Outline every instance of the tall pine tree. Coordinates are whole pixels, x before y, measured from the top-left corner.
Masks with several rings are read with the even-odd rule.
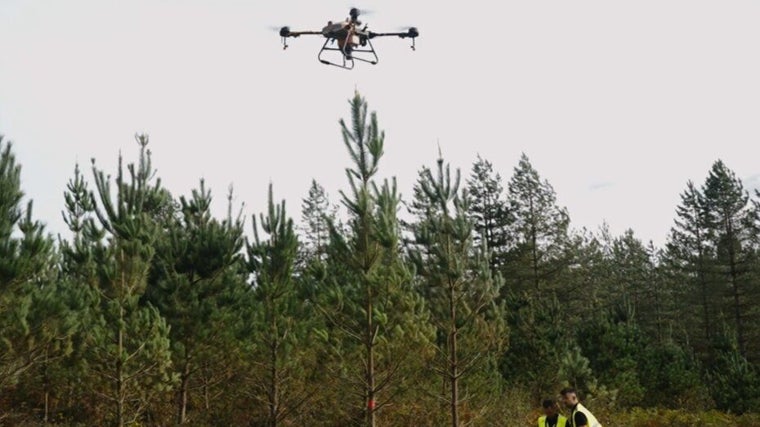
[[[505,261],[505,257],[510,245],[509,236],[509,229],[511,218],[500,175],[494,171],[492,163],[479,156],[473,164],[470,177],[467,181],[469,212],[472,217],[474,228],[474,247],[481,247],[484,243],[490,252],[490,260],[491,270],[495,273],[501,271]]]
[[[714,334],[714,324],[717,317],[718,306],[715,302],[716,286],[712,265],[714,261],[714,246],[712,245],[704,205],[704,196],[692,181],[687,181],[687,187],[680,196],[681,202],[676,209],[676,218],[666,244],[664,263],[668,267],[667,273],[675,284],[677,293],[686,303],[681,307],[682,319],[689,319],[684,324],[691,343],[699,354],[706,356]]]
[[[757,320],[749,318],[751,302],[750,298],[757,295],[759,286],[752,272],[755,256],[754,245],[757,241],[758,233],[755,221],[755,211],[749,201],[749,195],[738,178],[722,161],[718,160],[713,165],[703,187],[704,202],[703,206],[706,224],[711,233],[712,243],[715,248],[716,261],[714,267],[721,285],[727,292],[729,301],[728,306],[733,317],[739,351],[742,356],[755,360],[760,357],[757,346],[753,346],[751,356],[748,347],[751,335],[748,326]]]
[[[492,276],[489,260],[489,253],[486,242],[482,240],[480,249],[473,248],[473,224],[469,217],[466,192],[459,193],[459,172],[452,178],[448,164],[444,169],[443,159],[438,159],[435,177],[428,169],[421,184],[426,199],[433,203],[435,208],[428,211],[428,217],[415,226],[416,245],[420,248],[411,254],[423,279],[421,289],[430,309],[433,323],[437,331],[435,369],[446,385],[448,396],[442,396],[448,402],[451,426],[457,427],[463,423],[462,404],[467,399],[471,407],[484,404],[484,397],[498,390],[498,381],[479,388],[473,378],[480,374],[493,381],[499,376],[492,370],[496,365],[494,355],[499,353],[506,340],[502,309],[497,303],[502,283],[499,276]]]
[[[517,243],[508,256],[510,261],[505,273],[505,277],[515,290],[530,290],[540,295],[546,291],[557,292],[559,285],[557,279],[569,263],[568,239],[569,217],[567,210],[556,205],[556,195],[553,188],[546,180],[542,180],[531,164],[527,156],[523,154],[508,185],[510,209],[514,216],[511,230],[512,238]]]
[[[420,301],[411,290],[411,276],[400,255],[400,229],[397,215],[399,200],[395,180],[378,186],[374,180],[384,148],[384,133],[380,131],[375,113],[369,114],[366,102],[357,92],[351,102],[351,124],[340,121],[344,142],[353,162],[353,167],[346,169],[351,192],[341,192],[343,204],[348,210],[347,234],[342,233],[335,225],[331,225],[331,269],[337,273],[331,277],[332,284],[322,299],[322,313],[327,317],[330,327],[324,335],[339,358],[345,361],[339,368],[340,373],[351,386],[351,393],[362,397],[361,413],[364,425],[374,427],[377,423],[377,414],[385,406],[392,403],[395,396],[409,385],[405,379],[406,366],[412,361],[411,354],[419,353],[414,344],[425,340],[425,330]]]
[[[279,204],[275,204],[270,183],[266,216],[260,213],[260,221],[253,217],[254,241],[247,244],[249,270],[254,276],[253,290],[256,303],[252,314],[255,318],[253,324],[254,344],[252,357],[256,363],[253,397],[267,407],[265,425],[272,427],[283,424],[287,417],[293,415],[312,393],[304,380],[307,374],[303,368],[303,359],[310,332],[309,323],[303,315],[306,311],[296,289],[295,268],[299,242],[295,232],[292,219],[287,216],[284,200]],[[259,233],[259,225],[267,237],[262,239]]]
[[[33,217],[32,200],[22,207],[23,192],[21,188],[21,166],[17,163],[10,143],[4,143],[0,135],[0,393],[5,393],[4,389],[16,383],[21,375],[45,358],[48,343],[39,333],[44,331],[35,330],[35,321],[43,321],[38,316],[43,313],[35,313],[39,307],[31,307],[52,284],[55,279],[53,267],[54,255],[52,239],[44,233],[44,225]]]
[[[99,302],[90,332],[87,358],[93,390],[108,411],[107,422],[121,427],[141,420],[158,395],[172,386],[170,374],[171,358],[168,326],[153,304],[143,305],[139,302],[146,290],[151,263],[155,253],[155,240],[160,234],[159,225],[164,217],[171,212],[171,197],[156,178],[151,162],[147,136],[139,135],[137,139],[140,149],[139,164],[128,164],[126,177],[120,156],[114,190],[109,177],[93,164],[97,194],[93,208],[106,241],[92,242],[95,265],[95,284]]]
[[[157,250],[152,260],[150,286],[146,289],[145,300],[157,308],[169,326],[174,373],[179,377],[176,392],[177,424],[187,423],[189,419],[188,408],[201,401],[199,373],[201,369],[224,373],[229,362],[227,355],[234,353],[236,306],[233,302],[237,295],[245,291],[245,276],[241,254],[243,246],[242,219],[232,217],[230,205],[226,220],[218,220],[211,215],[212,196],[202,179],[198,188],[192,190],[190,197],[180,196],[178,206],[180,210],[161,225],[162,235],[154,244]],[[229,379],[222,374],[220,380]]]

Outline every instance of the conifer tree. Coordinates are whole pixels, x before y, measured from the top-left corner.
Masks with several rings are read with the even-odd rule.
[[[711,273],[714,254],[704,208],[704,196],[692,181],[687,181],[687,187],[680,196],[681,202],[676,209],[676,218],[667,241],[664,260],[673,281],[679,285],[676,291],[686,304],[682,306],[680,311],[684,317],[686,329],[697,352],[706,355],[709,344],[713,338],[713,325],[717,315],[718,305],[714,303],[715,289],[715,282]],[[696,332],[689,326],[693,324],[698,326]]]
[[[715,269],[721,284],[730,293],[730,301],[729,305],[733,318],[738,348],[741,355],[749,359],[748,344],[751,340],[747,325],[753,323],[754,319],[749,318],[750,312],[747,297],[759,290],[752,274],[754,247],[758,234],[755,222],[755,212],[749,202],[749,195],[738,178],[722,161],[718,160],[713,165],[703,187],[705,219],[707,227],[710,231],[716,258]],[[752,348],[752,358],[760,356],[757,348]]]
[[[491,254],[490,259],[491,268],[494,273],[500,271],[505,261],[505,256],[509,248],[509,226],[511,221],[507,201],[505,197],[500,175],[494,172],[492,163],[478,155],[477,160],[473,164],[470,177],[467,182],[469,209],[474,224],[474,247],[481,247],[484,242]]]
[[[53,276],[43,282],[39,282],[30,295],[30,302],[25,320],[29,333],[24,345],[25,353],[29,355],[39,354],[30,370],[25,373],[17,386],[14,394],[39,413],[44,422],[51,422],[56,412],[74,407],[67,397],[72,394],[79,394],[77,390],[71,390],[70,385],[78,381],[79,367],[77,334],[86,327],[86,316],[82,315],[87,309],[92,300],[89,292],[84,288],[62,277]]]
[[[509,349],[504,353],[500,363],[500,370],[508,384],[513,384],[525,389],[534,400],[538,401],[544,396],[555,393],[564,380],[578,379],[578,383],[570,383],[580,389],[592,375],[575,362],[582,361],[583,357],[573,346],[575,337],[567,333],[566,323],[574,320],[557,298],[545,299],[531,298],[524,292],[519,294],[509,294],[507,300],[506,320],[509,327]]]
[[[627,229],[623,235],[613,239],[610,257],[614,267],[614,274],[607,290],[609,294],[606,299],[612,304],[630,304],[635,314],[643,303],[642,293],[649,277],[647,269],[649,265],[649,256],[643,244],[634,234],[633,230]]]
[[[413,219],[412,223],[407,225],[412,228],[416,225],[424,222],[435,215],[438,211],[438,205],[428,197],[424,190],[424,186],[427,181],[427,177],[430,172],[429,167],[423,166],[418,172],[417,179],[413,187],[412,201],[407,204],[409,213],[411,214]]]
[[[49,343],[43,337],[35,334],[43,331],[35,330],[34,322],[43,320],[34,315],[37,307],[32,307],[33,303],[42,297],[43,287],[48,287],[54,279],[53,271],[54,253],[51,238],[44,233],[44,225],[33,218],[33,204],[30,200],[24,209],[21,204],[24,194],[21,188],[21,166],[17,164],[11,143],[4,143],[0,135],[0,394],[8,386],[16,383],[20,375],[31,368],[45,357],[45,351]]]
[[[723,323],[722,328],[717,331],[714,343],[716,354],[715,360],[708,368],[706,377],[711,385],[710,391],[715,401],[716,406],[719,410],[734,412],[740,414],[747,412],[756,412],[760,410],[760,375],[757,365],[750,363],[740,352],[735,333]]]
[[[449,394],[446,398],[449,408],[451,425],[456,427],[462,424],[461,404],[465,400],[474,400],[475,395],[483,399],[482,392],[469,379],[478,374],[489,376],[489,369],[495,367],[495,360],[490,356],[498,353],[505,341],[504,315],[497,301],[502,282],[498,276],[493,277],[489,263],[489,253],[484,241],[479,249],[473,249],[473,225],[468,216],[467,194],[459,192],[459,172],[452,178],[448,164],[444,169],[443,159],[438,159],[435,178],[428,169],[421,184],[425,197],[436,207],[428,211],[429,216],[415,227],[416,243],[422,248],[411,253],[422,279],[421,290],[427,301],[433,323],[437,331],[435,369],[447,386]],[[491,371],[490,378],[498,377]],[[471,389],[463,388],[463,384],[469,385]],[[493,393],[493,388],[485,392]]]
[[[527,156],[523,154],[508,185],[510,209],[514,216],[511,233],[516,245],[510,254],[510,266],[506,269],[505,278],[515,285],[515,289],[526,290],[531,289],[535,292],[548,291],[556,292],[558,285],[556,279],[568,263],[568,238],[569,216],[566,210],[556,205],[556,195],[553,188],[546,180],[542,180],[531,164]]]
[[[613,239],[610,250],[609,260],[613,274],[609,278],[610,282],[605,287],[607,306],[624,304],[630,306],[634,314],[634,319],[643,332],[650,338],[656,338],[661,341],[670,336],[673,296],[671,290],[664,287],[658,264],[660,258],[658,252],[651,243],[647,247],[637,238],[632,229],[627,229],[623,235]]]
[[[415,236],[415,229],[417,229],[432,218],[436,217],[439,209],[438,204],[431,200],[424,191],[424,186],[427,181],[427,177],[430,172],[429,166],[422,166],[419,170],[415,183],[412,190],[412,200],[409,202],[402,202],[406,207],[407,213],[411,215],[411,220],[399,220],[402,227],[402,239],[407,252],[414,252],[426,258],[428,257],[424,252],[424,247],[417,244]]]
[[[421,302],[410,289],[411,275],[400,256],[400,234],[397,216],[399,201],[395,180],[378,185],[374,181],[384,146],[384,133],[380,131],[375,113],[369,114],[366,102],[357,92],[351,102],[351,124],[340,121],[344,142],[353,162],[353,167],[346,170],[351,189],[349,193],[341,192],[343,204],[349,211],[346,236],[335,225],[331,225],[331,267],[337,274],[332,276],[332,284],[323,296],[321,310],[328,320],[328,328],[322,334],[338,357],[345,361],[339,371],[351,385],[351,393],[361,396],[364,404],[360,407],[365,426],[374,427],[380,410],[393,401],[394,394],[403,389],[405,367],[409,362],[410,352],[415,352],[415,343],[424,341],[426,331],[421,315]]]
[[[231,303],[237,294],[244,292],[244,274],[240,255],[243,245],[242,220],[233,218],[230,204],[227,219],[220,221],[211,215],[212,196],[205,186],[205,181],[201,180],[198,188],[192,190],[190,197],[180,196],[179,201],[179,212],[163,225],[164,235],[154,243],[157,249],[153,262],[150,284],[146,292],[145,299],[157,308],[170,327],[171,346],[174,370],[179,378],[176,391],[177,413],[176,422],[180,425],[189,421],[188,408],[192,402],[191,390],[200,390],[198,372],[203,368],[217,372],[224,371],[228,361],[225,353],[234,353],[235,319],[237,308]],[[200,396],[196,396],[195,401],[201,401]]]
[[[638,363],[642,358],[645,339],[634,317],[634,312],[631,304],[624,302],[614,304],[606,310],[597,310],[590,321],[582,323],[578,331],[578,342],[582,354],[589,358],[589,365],[596,376],[600,379],[601,385],[613,390],[626,398],[625,405],[636,406],[644,396],[645,392],[641,384],[638,369]]]
[[[312,180],[308,195],[302,202],[302,220],[303,242],[299,245],[300,251],[301,264],[305,264],[312,259],[324,262],[329,241],[329,222],[336,222],[336,214],[337,208],[331,205],[329,199],[328,195],[323,187],[314,180]]]
[[[255,318],[252,329],[254,333],[254,352],[251,356],[259,366],[255,371],[255,385],[254,398],[267,406],[266,425],[273,427],[280,425],[302,405],[311,393],[303,380],[304,376],[302,360],[309,334],[308,321],[303,315],[306,311],[298,297],[294,275],[299,242],[294,229],[293,221],[287,214],[284,200],[279,204],[275,204],[270,183],[268,198],[268,207],[266,215],[260,213],[260,221],[253,217],[254,240],[247,247],[249,269],[254,275],[253,291],[256,304],[252,314]],[[259,225],[267,237],[262,239],[259,233]]]
[[[563,283],[563,291],[558,297],[562,303],[563,313],[575,323],[587,320],[594,310],[604,307],[606,303],[605,296],[614,276],[614,269],[611,262],[612,244],[614,239],[605,223],[595,232],[584,229],[575,232],[571,238],[569,250],[572,258],[571,267],[562,277]],[[583,298],[572,298],[576,293],[582,293]]]
[[[90,353],[88,347],[92,341],[89,326],[95,323],[99,315],[98,267],[96,256],[103,247],[105,239],[105,230],[97,225],[94,194],[90,191],[77,163],[73,177],[68,182],[64,193],[65,209],[61,214],[70,231],[70,238],[58,237],[61,255],[60,260],[60,280],[74,297],[68,298],[67,308],[76,314],[76,319],[79,325],[88,326],[77,328],[74,335],[71,354],[61,363],[65,365],[60,378],[54,378],[54,382],[63,382],[58,393],[67,397],[60,404],[63,411],[70,411],[80,415],[69,420],[73,422],[86,422],[88,415],[93,416],[91,408],[98,406],[98,399],[89,392],[96,386],[85,379],[89,376],[87,359]]]
[[[159,219],[170,213],[171,198],[167,191],[161,187],[160,180],[154,180],[155,172],[152,168],[147,136],[139,135],[137,139],[140,149],[139,163],[127,165],[128,177],[124,173],[120,156],[114,191],[109,176],[97,169],[93,161],[97,197],[93,197],[95,215],[106,240],[94,243],[93,256],[95,263],[95,283],[99,301],[94,322],[91,326],[87,358],[92,377],[94,391],[107,406],[109,423],[121,426],[138,422],[157,394],[170,388],[174,380],[169,375],[171,359],[167,324],[153,305],[140,305],[140,298],[144,295],[148,281],[148,274],[155,251],[155,240],[159,234]]]
[[[673,288],[672,283],[666,279],[664,261],[664,250],[657,248],[651,240],[646,247],[647,259],[645,270],[645,280],[643,288],[638,320],[640,321],[643,332],[648,336],[655,337],[659,344],[669,343],[673,338],[673,331],[678,327],[680,320],[677,312],[681,303],[677,293]]]

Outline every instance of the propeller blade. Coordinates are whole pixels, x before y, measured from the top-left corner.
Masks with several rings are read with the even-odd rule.
[[[351,7],[349,11],[349,15],[353,17],[364,16],[372,15],[374,12],[374,10],[368,9],[363,8]]]

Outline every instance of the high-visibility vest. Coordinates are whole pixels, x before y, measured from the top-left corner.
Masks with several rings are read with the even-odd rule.
[[[558,414],[557,427],[566,427],[567,420],[568,419],[563,416]],[[538,420],[538,427],[546,427],[546,416],[540,416]]]
[[[578,403],[573,410],[571,415],[571,419],[574,427],[578,427],[574,425],[575,421],[575,414],[579,412],[583,413],[586,417],[588,421],[588,427],[602,427],[598,420],[594,416],[589,410],[582,405],[583,404]]]

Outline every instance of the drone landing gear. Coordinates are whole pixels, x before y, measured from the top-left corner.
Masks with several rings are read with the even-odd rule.
[[[344,46],[343,48],[333,47],[328,47],[328,43],[335,40],[329,39],[325,41],[325,42],[318,55],[318,59],[322,64],[337,66],[337,67],[349,70],[353,69],[355,60],[369,63],[374,65],[378,63],[379,59],[370,41],[366,40],[368,48],[355,48],[351,49]],[[326,51],[336,51],[341,53],[341,63],[332,62],[322,57]]]

